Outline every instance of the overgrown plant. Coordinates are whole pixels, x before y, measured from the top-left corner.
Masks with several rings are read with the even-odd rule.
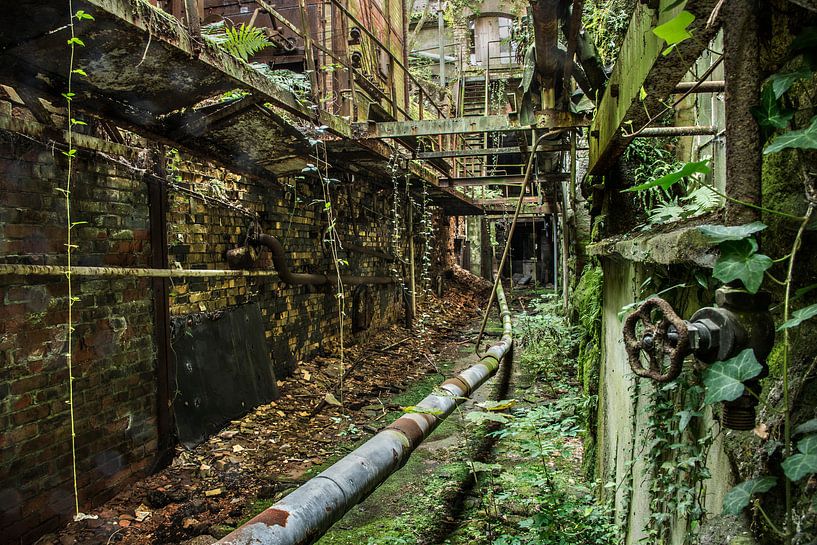
[[[239,26],[227,26],[223,20],[209,25],[202,27],[202,36],[211,41],[235,57],[246,62],[255,54],[272,45],[268,40],[263,30],[254,26],[249,26],[243,23]]]
[[[335,275],[335,297],[337,301],[339,326],[339,359],[338,382],[338,396],[336,400],[331,392],[326,393],[325,399],[328,403],[343,406],[343,402],[345,363],[345,345],[344,330],[346,313],[345,312],[345,289],[341,273],[341,266],[348,266],[348,261],[340,258],[342,244],[337,231],[337,221],[332,202],[331,192],[333,184],[338,184],[339,180],[330,177],[330,168],[325,144],[320,139],[310,139],[309,143],[313,150],[313,158],[316,164],[308,164],[301,173],[316,175],[319,180],[322,191],[322,210],[327,219],[326,238],[324,242],[329,244]],[[329,128],[325,126],[316,127],[317,134],[322,134]]]
[[[77,154],[77,149],[73,147],[73,130],[75,126],[85,125],[86,123],[73,117],[72,102],[76,95],[73,89],[73,79],[75,75],[87,78],[87,73],[81,68],[75,67],[76,47],[85,47],[84,41],[76,35],[76,25],[85,21],[93,21],[94,17],[83,10],[74,11],[72,0],[68,0],[70,38],[66,41],[70,51],[66,90],[62,95],[65,100],[68,121],[67,132],[67,150],[62,152],[67,161],[65,187],[56,189],[63,195],[66,212],[66,248],[67,270],[66,274],[68,303],[67,319],[66,360],[68,375],[68,399],[71,442],[71,456],[75,520],[80,520],[86,517],[79,508],[75,414],[73,385],[75,378],[73,374],[73,337],[74,327],[73,306],[80,299],[74,295],[74,285],[72,277],[72,254],[77,247],[72,240],[72,232],[75,227],[86,222],[73,222],[71,211],[71,203],[72,179],[74,164]]]
[[[817,418],[792,429],[789,357],[790,347],[789,331],[817,315],[817,304],[808,306],[791,313],[791,305],[795,264],[806,231],[812,224],[812,219],[817,203],[817,188],[812,174],[804,173],[806,211],[802,216],[738,200],[709,187],[723,198],[739,206],[746,206],[797,224],[798,228],[789,252],[777,259],[761,254],[755,237],[767,227],[759,222],[736,226],[705,225],[699,229],[720,251],[712,275],[723,283],[741,283],[748,293],[757,293],[766,278],[784,287],[783,320],[777,331],[783,332],[781,373],[782,383],[782,408],[770,406],[756,392],[748,391],[772,414],[781,415],[783,420],[782,462],[780,466],[785,494],[785,520],[776,522],[753,497],[771,490],[779,482],[776,476],[762,475],[738,484],[725,495],[723,509],[726,514],[738,514],[751,504],[763,518],[771,531],[786,544],[792,544],[798,530],[794,520],[792,485],[810,475],[817,474]],[[788,129],[774,138],[763,149],[766,155],[790,149],[799,154],[805,149],[817,149],[817,116],[813,117],[804,128],[790,129],[796,115],[786,104],[786,94],[796,82],[813,77],[813,68],[817,63],[812,45],[817,35],[817,29],[806,30],[793,41],[785,70],[771,76],[763,87],[760,107],[753,112],[768,140],[777,130]],[[710,365],[702,375],[704,403],[709,404],[735,400],[747,391],[746,382],[756,378],[763,369],[750,348],[732,358]],[[686,163],[679,171],[631,189],[641,191],[658,186],[668,189],[687,175],[706,172],[706,162]],[[786,279],[780,280],[770,274],[769,270],[775,262],[786,263]],[[698,417],[700,412],[686,410],[675,413],[680,418]],[[795,450],[794,437],[798,437]]]

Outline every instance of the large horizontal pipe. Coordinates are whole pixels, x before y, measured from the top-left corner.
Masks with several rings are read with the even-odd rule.
[[[251,235],[250,241],[268,248],[271,253],[273,265],[282,281],[292,285],[319,285],[332,283],[336,281],[336,276],[332,274],[308,273],[295,273],[289,270],[286,260],[286,255],[282,245],[275,236],[264,234]],[[381,284],[390,284],[398,282],[393,276],[359,276],[341,275],[341,281],[346,285]]]
[[[719,133],[719,128],[715,126],[675,126],[673,127],[649,127],[641,130],[636,136],[639,137],[660,137],[683,136],[716,135]]]
[[[364,444],[269,508],[217,542],[221,545],[307,545],[315,542],[350,509],[364,499],[392,474],[405,464],[413,450],[471,393],[487,381],[497,370],[501,362],[510,351],[513,343],[511,317],[501,285],[496,288],[503,328],[503,335],[499,343],[487,350],[480,362],[465,370],[455,378],[444,381],[440,388],[448,395],[431,394],[417,404],[418,412],[403,415]]]

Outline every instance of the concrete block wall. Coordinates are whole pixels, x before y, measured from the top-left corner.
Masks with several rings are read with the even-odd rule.
[[[0,494],[0,534],[4,543],[31,543],[41,534],[54,528],[74,512],[66,352],[67,284],[64,278],[0,276]],[[142,474],[154,457],[157,445],[152,296],[147,278],[95,279],[75,277],[74,336],[74,399],[79,492],[84,505],[105,500],[121,485]],[[0,260],[5,263],[65,265],[66,230],[64,200],[56,188],[64,186],[66,174],[64,156],[28,140],[4,132],[0,145]],[[72,204],[73,220],[86,222],[72,231],[77,265],[149,266],[147,190],[142,182],[103,161],[80,159],[75,164]]]

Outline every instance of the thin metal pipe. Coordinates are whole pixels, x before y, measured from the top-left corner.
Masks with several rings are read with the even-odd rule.
[[[495,374],[501,362],[511,350],[513,343],[511,316],[501,284],[496,292],[503,328],[503,335],[499,343],[490,348],[478,363],[467,369],[456,377],[445,381],[439,388],[445,394],[431,394],[417,404],[417,412],[405,414],[358,448],[266,510],[218,541],[215,545],[308,545],[316,541],[351,508],[364,499],[392,474],[404,465],[415,448],[473,392]]]
[[[260,277],[279,276],[283,282],[294,285],[309,284],[313,285],[324,284],[334,281],[334,277],[323,274],[292,273],[287,266],[284,250],[279,241],[270,235],[258,235],[256,240],[271,250],[274,270],[214,269],[210,270],[119,267],[72,266],[69,273],[73,276],[94,277],[133,277],[166,278],[215,277]],[[0,264],[0,274],[52,276],[66,276],[69,272],[68,266],[54,265]],[[345,284],[353,285],[370,284],[391,284],[397,281],[391,276],[356,276],[342,275],[342,279]]]
[[[202,270],[198,269],[171,269],[149,268],[119,267],[72,266],[70,272],[72,276],[95,277],[131,277],[164,278],[215,277],[239,277],[262,276],[275,276],[279,274],[275,271],[260,271],[221,269]],[[67,266],[55,265],[0,264],[0,275],[6,274],[28,276],[65,276],[69,272]]]
[[[638,132],[634,137],[658,137],[681,136],[689,136],[716,135],[719,130],[717,126],[676,126],[672,127],[648,127]]]
[[[537,151],[542,142],[547,138],[555,136],[565,131],[567,129],[558,129],[560,130],[549,131],[538,137],[531,149],[515,210],[512,222],[506,237],[505,247],[499,264],[497,277],[496,276],[481,325],[479,334],[475,345],[475,349],[478,354],[479,344],[483,336],[491,306],[501,283],[502,272],[511,246],[511,241],[524,200],[526,191],[533,169],[534,160]]]

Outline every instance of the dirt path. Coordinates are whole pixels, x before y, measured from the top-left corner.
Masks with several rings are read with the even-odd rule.
[[[278,383],[281,399],[258,408],[241,419],[232,421],[222,432],[189,451],[180,447],[171,466],[133,485],[91,513],[99,518],[69,524],[60,534],[47,536],[37,545],[107,545],[112,542],[133,545],[161,545],[178,543],[205,544],[222,535],[279,499],[309,477],[353,449],[401,414],[400,408],[422,398],[451,373],[454,363],[466,365],[465,350],[472,351],[466,332],[487,298],[485,283],[466,273],[457,272],[442,300],[433,299],[425,310],[430,317],[423,332],[394,326],[371,336],[370,340],[347,350],[344,408],[324,402],[326,392],[335,390],[340,372],[339,360],[327,355],[299,364],[294,375]]]

